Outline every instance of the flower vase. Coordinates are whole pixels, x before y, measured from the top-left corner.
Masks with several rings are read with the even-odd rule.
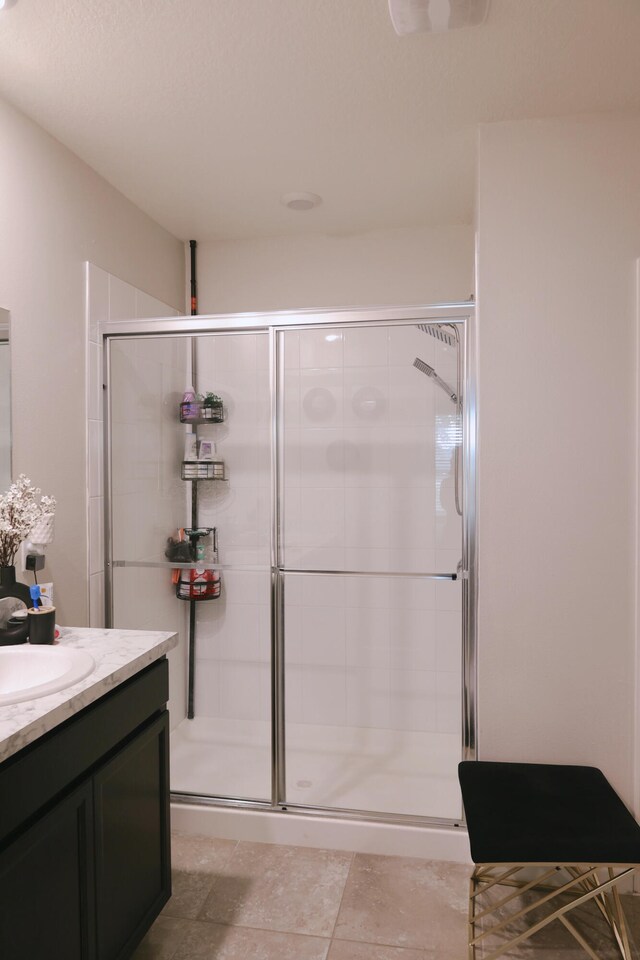
[[[47,545],[53,542],[54,534],[54,525],[55,515],[52,513],[44,513],[33,527],[29,534],[28,539],[31,543],[41,545]]]
[[[8,566],[0,566],[0,599],[7,597],[15,597],[24,602],[27,607],[31,606],[31,597],[28,585],[20,582],[16,581],[15,570],[15,566],[12,565]]]

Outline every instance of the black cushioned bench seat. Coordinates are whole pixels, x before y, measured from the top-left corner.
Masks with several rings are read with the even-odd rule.
[[[458,767],[473,861],[477,864],[500,863],[573,863],[640,864],[640,827],[599,769],[587,766],[464,761]]]

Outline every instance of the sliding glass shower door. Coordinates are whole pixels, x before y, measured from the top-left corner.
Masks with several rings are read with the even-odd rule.
[[[315,809],[366,817],[457,820],[462,813],[456,765],[473,741],[473,673],[469,650],[468,523],[462,508],[471,501],[463,480],[471,476],[462,443],[468,437],[464,316],[397,320],[389,310],[387,318],[263,315],[248,329],[206,317],[186,335],[176,332],[190,320],[162,321],[164,329],[107,338],[109,407],[107,442],[109,522],[107,532],[108,622],[117,627],[176,630],[181,640],[170,656],[171,786],[174,795],[275,809]],[[180,406],[189,387],[196,389],[195,407]]]
[[[461,754],[462,690],[461,582],[456,576],[462,556],[461,384],[461,337],[455,325],[336,326],[281,332],[282,401],[280,569],[283,578],[286,746],[286,799],[289,804],[455,819],[461,815],[456,769]]]
[[[180,645],[170,656],[171,789],[178,793],[270,802],[272,793],[270,649],[271,422],[268,333],[239,331],[189,337],[147,337],[113,340],[110,347],[111,473],[113,625],[177,631]],[[202,399],[211,393],[222,400],[221,412],[200,403],[185,411],[180,401],[191,386]]]

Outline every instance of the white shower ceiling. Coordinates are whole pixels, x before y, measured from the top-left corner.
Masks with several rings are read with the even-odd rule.
[[[395,35],[384,0],[23,0],[0,14],[0,93],[77,154],[152,217],[180,238],[233,238],[311,232],[336,234],[420,224],[465,224],[473,221],[476,127],[482,122],[640,109],[640,3],[636,0],[493,0],[484,26],[443,34]],[[304,190],[322,195],[323,205],[305,214],[289,210],[279,202],[282,193]]]

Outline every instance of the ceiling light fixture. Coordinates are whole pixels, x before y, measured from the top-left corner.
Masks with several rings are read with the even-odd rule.
[[[291,192],[281,195],[281,203],[292,210],[301,211],[306,211],[314,208],[318,206],[322,203],[322,198],[316,194],[308,192]]]
[[[389,10],[394,29],[399,36],[421,32],[444,32],[462,27],[477,26],[483,23],[487,15],[490,0],[389,0]]]

